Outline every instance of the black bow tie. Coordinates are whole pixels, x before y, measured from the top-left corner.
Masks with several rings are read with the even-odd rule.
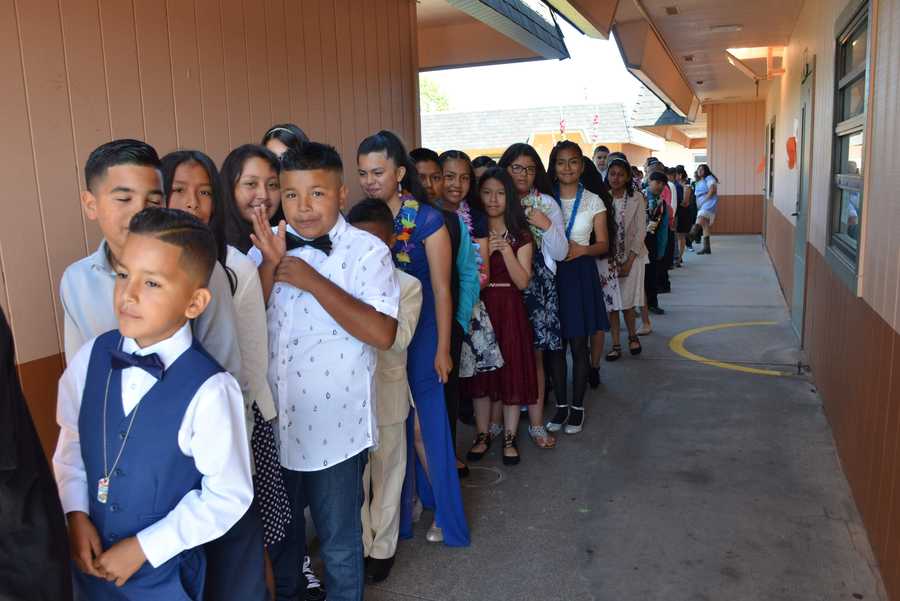
[[[159,380],[163,377],[165,370],[164,364],[156,353],[145,355],[130,354],[117,349],[110,350],[112,367],[116,369],[125,369],[131,367],[138,367]]]
[[[312,240],[306,240],[290,232],[286,232],[286,243],[288,251],[301,247],[308,246],[323,252],[329,256],[332,249],[332,244],[328,235],[324,235]]]

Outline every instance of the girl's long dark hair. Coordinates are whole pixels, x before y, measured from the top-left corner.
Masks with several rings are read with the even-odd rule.
[[[504,221],[508,231],[515,239],[521,240],[524,233],[529,231],[529,224],[511,176],[504,168],[498,166],[489,168],[478,181],[477,189],[480,197],[480,190],[487,180],[494,179],[503,184],[507,200],[504,215]]]
[[[225,211],[225,238],[228,243],[246,254],[252,246],[250,235],[253,230],[252,225],[244,220],[237,207],[234,196],[234,189],[242,173],[246,161],[252,158],[259,158],[267,162],[274,170],[277,175],[280,171],[280,163],[273,153],[263,146],[252,144],[245,144],[233,150],[226,158],[222,165],[220,176],[220,182],[221,194]],[[283,218],[283,212],[280,206],[270,221],[274,226]]]
[[[504,152],[499,161],[499,166],[504,169],[508,169],[514,160],[522,156],[527,156],[535,163],[536,169],[534,183],[534,187],[540,192],[552,196],[552,190],[550,181],[542,161],[536,150],[531,145],[524,143],[514,143]]]
[[[439,155],[439,165],[443,168],[446,161],[453,160],[460,160],[465,162],[468,166],[470,178],[470,184],[468,193],[465,199],[469,206],[483,212],[483,205],[477,187],[477,182],[475,177],[473,164],[469,157],[465,152],[457,150],[447,150]]]
[[[392,132],[387,130],[382,130],[362,140],[358,148],[357,157],[374,152],[384,152],[388,158],[392,160],[397,167],[405,167],[405,174],[401,182],[401,188],[411,194],[420,202],[438,209],[429,199],[419,179],[415,165],[400,138]]]
[[[219,173],[213,160],[203,152],[195,150],[180,150],[165,155],[161,160],[161,169],[165,196],[168,202],[172,192],[175,173],[178,167],[185,163],[194,163],[199,165],[206,171],[212,190],[212,210],[208,226],[214,235],[217,249],[217,259],[227,274],[232,294],[236,291],[237,279],[235,272],[227,267],[227,244],[225,236],[225,212],[221,190]]]
[[[558,154],[564,150],[570,150],[576,153],[582,159],[583,169],[580,181],[585,189],[597,195],[603,203],[607,213],[606,226],[609,244],[608,255],[614,256],[614,245],[616,237],[616,221],[614,215],[614,206],[607,187],[593,162],[584,155],[580,146],[576,143],[569,140],[565,140],[557,143],[550,154],[548,175],[554,187],[554,196],[559,203],[560,200],[556,193],[558,180],[555,167]]]
[[[266,131],[261,140],[260,145],[264,146],[270,140],[275,139],[279,141],[289,148],[297,148],[309,142],[310,140],[306,133],[297,125],[288,122],[286,123],[275,124]]]
[[[609,186],[609,169],[615,164],[626,170],[626,182],[625,187],[626,195],[630,196],[634,195],[635,191],[633,176],[633,168],[630,164],[627,159],[620,156],[618,156],[609,160],[607,167],[607,174],[605,182],[607,186],[607,188],[611,190]]]
[[[704,178],[708,176],[712,176],[718,184],[718,178],[713,174],[708,165],[704,163],[697,166],[695,173],[695,177],[698,179],[702,179],[697,175],[702,168],[705,173]]]

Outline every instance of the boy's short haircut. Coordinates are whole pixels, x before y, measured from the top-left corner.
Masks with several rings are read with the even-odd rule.
[[[610,151],[608,147],[604,145],[599,145],[594,149],[593,154],[595,155],[599,152],[603,151],[604,152],[609,153]]]
[[[96,181],[104,176],[109,168],[119,165],[133,165],[150,167],[159,170],[161,166],[160,159],[155,149],[145,142],[133,139],[118,139],[101,145],[92,151],[86,162],[84,170],[85,182],[88,189],[93,191],[93,186]]]
[[[194,216],[184,211],[165,208],[147,208],[134,215],[129,224],[129,233],[149,236],[181,248],[180,264],[186,270],[197,275],[203,286],[207,286],[217,259],[217,247],[214,235],[206,225]]]
[[[414,163],[425,162],[433,162],[440,167],[441,164],[439,155],[433,150],[428,148],[421,147],[411,150],[410,155]]]
[[[471,161],[473,169],[476,169],[482,167],[489,168],[497,165],[496,161],[490,157],[486,155],[480,155]]]
[[[281,171],[305,171],[322,170],[334,172],[342,176],[343,172],[343,164],[340,156],[336,149],[330,145],[311,141],[301,146],[288,149],[281,157]]]
[[[367,198],[358,202],[352,207],[347,216],[347,222],[352,225],[364,223],[378,224],[386,227],[391,231],[393,231],[394,218],[390,209],[385,202],[378,199]]]

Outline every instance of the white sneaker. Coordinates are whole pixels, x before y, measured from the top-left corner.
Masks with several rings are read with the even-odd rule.
[[[642,327],[637,331],[637,335],[640,336],[645,336],[651,334],[653,330],[652,329],[652,325],[650,324],[642,324]]]

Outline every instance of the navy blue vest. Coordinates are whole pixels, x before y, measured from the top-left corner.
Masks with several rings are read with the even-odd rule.
[[[90,517],[99,532],[105,549],[123,538],[130,537],[166,516],[190,490],[200,489],[202,474],[197,470],[193,458],[183,455],[178,444],[178,432],[188,406],[202,384],[208,379],[223,370],[196,341],[167,369],[164,376],[148,392],[133,411],[137,411],[126,445],[116,469],[111,473],[107,503],[97,501],[97,482],[104,476],[103,435],[101,427],[106,430],[107,463],[110,470],[124,440],[130,417],[123,414],[120,369],[112,369],[109,351],[120,346],[121,335],[116,329],[98,337],[93,345],[79,417],[79,433],[90,501]],[[109,383],[106,423],[103,423],[103,405],[107,379]]]

